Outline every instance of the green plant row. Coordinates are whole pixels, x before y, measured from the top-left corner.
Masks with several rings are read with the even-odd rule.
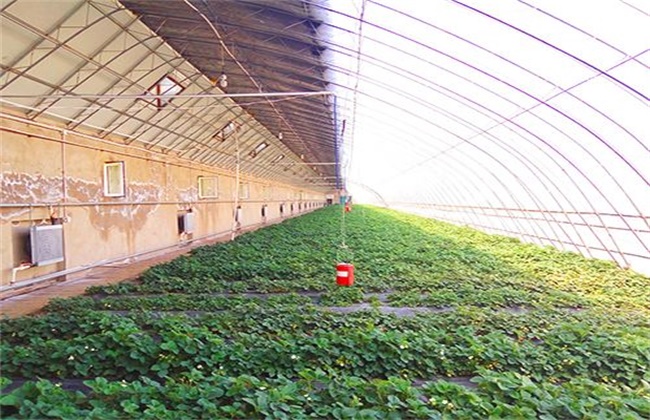
[[[128,310],[159,311],[221,311],[244,307],[252,309],[263,307],[275,307],[281,305],[308,305],[315,303],[326,306],[343,306],[364,301],[364,295],[360,288],[338,288],[312,297],[295,293],[272,295],[247,296],[242,294],[233,294],[225,296],[216,296],[208,294],[170,294],[149,296],[129,295],[111,295],[101,298],[86,296],[82,296],[70,298],[53,298],[44,309],[50,312],[67,312],[92,309],[97,310],[123,311]]]
[[[354,263],[357,270],[357,286],[365,292],[396,290],[404,293],[395,299],[417,305],[475,304],[482,306],[526,305],[543,306],[611,307],[650,310],[650,279],[629,270],[622,270],[609,262],[586,259],[577,254],[522,243],[511,238],[486,234],[467,228],[386,210],[361,207],[346,217],[346,248],[341,247],[340,213],[334,208],[327,208],[250,234],[246,234],[229,243],[200,248],[171,262],[152,268],[143,275],[140,283],[92,289],[92,293],[118,294],[127,293],[204,293],[258,291],[262,292],[325,291],[334,289],[334,265],[344,259]],[[422,299],[413,299],[412,294],[424,295]]]
[[[188,255],[150,269],[136,282],[89,289],[88,296],[52,301],[44,315],[1,321],[0,357],[3,376],[32,379],[17,390],[0,396],[1,416],[79,418],[257,418],[261,417],[400,418],[648,418],[648,389],[650,358],[650,278],[602,261],[588,260],[576,254],[523,244],[516,240],[387,210],[358,206],[346,218],[343,238],[340,207],[326,208],[240,237],[229,243],[199,248]],[[384,292],[391,306],[452,306],[452,311],[401,318],[378,311],[379,300],[366,298],[368,292]],[[356,280],[353,288],[337,288],[334,281],[334,264],[344,261],[355,264]],[[92,391],[80,395],[36,378],[74,378],[85,380]],[[469,389],[443,381],[414,386],[438,377],[473,377],[479,389]],[[370,300],[368,311],[345,314],[328,312],[323,306],[344,306]],[[238,294],[243,292],[289,293],[265,298]],[[301,291],[318,292],[319,298],[291,293]]]
[[[296,381],[283,378],[264,380],[248,375],[233,377],[206,374],[196,368],[184,376],[161,383],[146,378],[130,382],[112,382],[102,378],[84,381],[88,392],[66,391],[59,384],[43,380],[29,383],[0,397],[0,407],[4,418],[59,418],[66,419],[89,418],[114,419],[133,418],[162,419],[197,418],[261,418],[286,419],[321,418],[344,419],[459,418],[473,419],[496,418],[562,418],[591,419],[612,418],[643,419],[650,415],[650,390],[647,386],[636,392],[623,391],[584,379],[571,380],[557,386],[533,381],[519,374],[484,371],[473,379],[478,389],[470,389],[444,381],[428,382],[419,387],[401,378],[367,380],[348,376],[331,377],[320,371],[303,370]]]
[[[69,339],[119,328],[124,323],[133,324],[147,333],[156,334],[156,331],[173,329],[182,326],[203,326],[227,338],[242,332],[272,336],[288,331],[307,333],[315,329],[335,331],[359,327],[412,332],[432,330],[453,330],[462,327],[472,327],[478,336],[493,332],[501,332],[517,340],[541,341],[541,337],[565,325],[577,327],[583,336],[594,334],[616,334],[642,338],[650,336],[650,320],[642,314],[631,312],[612,313],[600,310],[588,310],[576,312],[560,310],[534,310],[522,313],[515,313],[484,308],[462,307],[450,312],[427,314],[401,318],[373,310],[350,313],[345,315],[319,310],[314,306],[301,306],[300,311],[285,305],[273,307],[261,307],[239,306],[228,311],[204,314],[198,317],[189,317],[182,314],[151,314],[145,311],[134,311],[120,315],[77,308],[73,311],[53,312],[35,317],[25,317],[3,321],[3,342],[9,345],[28,345],[34,337],[41,339]]]
[[[123,311],[137,310],[142,311],[219,311],[243,308],[253,309],[263,307],[275,307],[281,305],[309,305],[314,302],[310,297],[293,294],[263,297],[252,297],[237,295],[223,296],[201,295],[188,295],[180,294],[172,295],[150,296],[109,297],[100,299],[84,296],[63,299],[57,298],[51,300],[45,309],[50,312],[69,312],[90,310]]]
[[[82,377],[104,376],[119,379],[131,379],[144,375],[161,378],[178,375],[200,365],[211,371],[232,375],[249,374],[272,377],[280,376],[293,377],[303,369],[314,368],[368,378],[402,375],[412,378],[429,378],[435,376],[473,375],[481,369],[520,372],[539,380],[560,381],[579,376],[603,382],[619,382],[636,388],[643,380],[650,380],[650,339],[622,331],[607,332],[579,324],[561,324],[540,337],[542,342],[515,339],[502,332],[494,331],[481,335],[472,326],[458,327],[454,330],[432,328],[400,331],[371,325],[345,326],[333,330],[317,327],[307,331],[289,329],[271,334],[264,332],[240,332],[223,335],[208,323],[194,326],[178,322],[160,322],[158,330],[145,330],[131,319],[124,318],[101,324],[99,331],[67,339],[47,339],[32,336],[27,345],[0,344],[3,356],[3,374],[15,377]]]

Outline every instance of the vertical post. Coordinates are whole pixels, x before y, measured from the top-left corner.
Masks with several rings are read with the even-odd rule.
[[[61,132],[61,174],[62,182],[61,186],[62,190],[62,206],[58,207],[62,211],[56,216],[60,218],[63,224],[69,222],[67,210],[67,200],[68,194],[67,179],[66,156],[66,148],[68,131],[64,129]],[[62,252],[65,258],[67,254],[66,243],[66,229],[62,229]],[[62,270],[68,268],[68,259],[64,258],[62,265]]]
[[[234,198],[234,205],[232,218],[231,236],[231,240],[235,239],[236,233],[237,221],[237,217],[239,202],[239,195],[240,173],[240,158],[239,139],[237,130],[237,126],[235,128],[234,136],[236,145],[236,170]]]

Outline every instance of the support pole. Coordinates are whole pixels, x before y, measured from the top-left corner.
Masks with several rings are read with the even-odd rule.
[[[238,209],[239,205],[240,171],[240,154],[238,129],[237,128],[234,134],[236,149],[236,167],[234,197],[234,204],[232,224],[231,231],[231,240],[235,240],[236,234],[237,224],[242,222],[237,220],[239,215]]]

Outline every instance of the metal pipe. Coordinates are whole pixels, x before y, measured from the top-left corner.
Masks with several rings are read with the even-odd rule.
[[[68,194],[67,187],[66,155],[65,157],[66,150],[67,138],[68,130],[61,130],[61,137],[62,140],[61,145],[61,175],[62,179],[61,183],[62,191],[62,202],[64,205],[67,201]],[[58,217],[63,217],[65,221],[67,214],[63,214]]]
[[[336,189],[340,191],[340,180],[339,157],[339,146],[338,123],[338,111],[337,96],[335,95],[333,100],[334,116],[334,131],[335,129],[334,138],[334,143],[335,167],[334,169],[335,173],[335,179]]]
[[[234,200],[206,200],[202,199],[199,201],[162,201],[158,202],[144,201],[140,202],[136,201],[112,202],[91,202],[59,203],[0,203],[0,208],[12,208],[35,207],[49,207],[53,206],[68,207],[118,206],[137,205],[157,206],[158,205],[185,205],[192,204],[196,205],[201,204],[230,204],[234,203]],[[260,199],[258,200],[248,200],[244,203],[282,202],[284,200],[276,199],[268,200]],[[329,184],[305,184],[301,186],[320,185],[331,185]],[[312,200],[302,200],[305,201],[314,201]]]
[[[288,165],[294,166],[292,165],[321,166],[328,166],[337,165],[337,162],[284,162],[278,162],[276,163],[268,163],[271,165],[281,165],[286,166],[284,165],[290,166]]]
[[[13,115],[4,113],[0,113],[1,118],[55,131],[60,133],[64,128],[41,122],[34,121]],[[189,162],[187,164],[171,162],[165,160],[152,157],[145,157],[132,153],[112,150],[112,152],[120,155],[143,159],[159,163],[168,164],[181,168],[187,169],[196,166]],[[0,130],[22,135],[29,137],[33,137],[45,140],[60,142],[65,140],[36,133],[0,126]],[[87,139],[116,148],[123,148],[126,146],[90,135],[75,132],[75,136]],[[203,170],[207,172],[232,178],[232,174],[228,173],[226,169],[199,163],[203,166]],[[64,141],[68,145],[72,145],[93,150],[101,150],[98,147],[72,142],[67,139]],[[151,150],[132,145],[127,145],[129,149],[135,150],[151,154]],[[292,184],[276,181],[281,187],[293,188]],[[97,129],[99,127],[88,124],[86,126]],[[254,180],[258,178],[250,178]]]
[[[0,118],[6,118],[6,119],[53,130],[59,132],[65,129],[63,128],[35,121],[4,113],[0,113]],[[116,147],[126,147],[149,154],[153,151],[145,148],[135,146],[131,144],[123,145],[93,136],[77,132],[74,135]],[[31,137],[60,142],[63,140],[39,134],[6,127],[0,126],[0,130],[11,132]],[[214,173],[221,173],[227,176],[232,176],[224,173],[228,169],[221,167],[216,167],[210,163],[206,162],[198,162],[204,166],[206,171]],[[94,150],[100,150],[96,147],[76,143],[66,142],[69,144]],[[5,102],[14,106],[26,109],[33,109],[30,107],[13,103],[0,98],[0,102]],[[138,155],[119,151],[112,152],[125,156],[129,156],[143,159],[143,157]],[[178,167],[189,168],[194,166],[189,164],[185,165],[178,163],[169,163]],[[165,160],[148,157],[147,160],[163,163],[169,162]],[[95,129],[100,129],[102,128],[89,124],[83,124],[86,126]],[[247,162],[254,167],[261,166],[253,162]],[[287,154],[295,156],[292,152],[282,150]],[[62,118],[48,112],[43,113],[60,118]],[[121,133],[117,133],[117,135],[129,137],[128,135]],[[230,156],[230,155],[224,152],[219,152],[220,154]],[[282,182],[283,185],[290,186],[288,182]],[[264,168],[269,168],[265,164]],[[274,180],[279,178],[275,176]]]
[[[23,263],[16,267],[12,268],[12,279],[11,277],[10,285],[14,285],[16,281],[16,275],[18,271],[22,271],[30,268],[34,266],[33,264],[29,263]]]
[[[240,183],[240,158],[239,135],[236,129],[234,134],[236,147],[236,163],[235,182],[233,218],[231,228],[231,240],[234,240],[236,235],[237,225],[241,225],[241,213],[239,209]]]
[[[272,92],[220,94],[179,94],[177,95],[163,94],[89,94],[52,95],[3,94],[3,98],[18,99],[29,99],[40,98],[61,100],[64,99],[105,99],[110,100],[123,99],[127,100],[144,99],[167,99],[171,97],[183,99],[224,98],[273,97],[294,97],[317,96],[327,96],[335,94],[329,91],[303,91],[301,92]]]

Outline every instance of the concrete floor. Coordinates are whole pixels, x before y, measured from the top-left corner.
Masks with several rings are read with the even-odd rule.
[[[60,282],[53,283],[45,287],[5,299],[0,302],[0,315],[12,318],[37,312],[41,309],[54,297],[70,297],[83,294],[87,287],[95,285],[108,285],[135,278],[149,267],[175,258],[191,250],[191,247],[186,249],[173,251],[163,255],[134,262],[95,267],[84,272],[81,278]]]

